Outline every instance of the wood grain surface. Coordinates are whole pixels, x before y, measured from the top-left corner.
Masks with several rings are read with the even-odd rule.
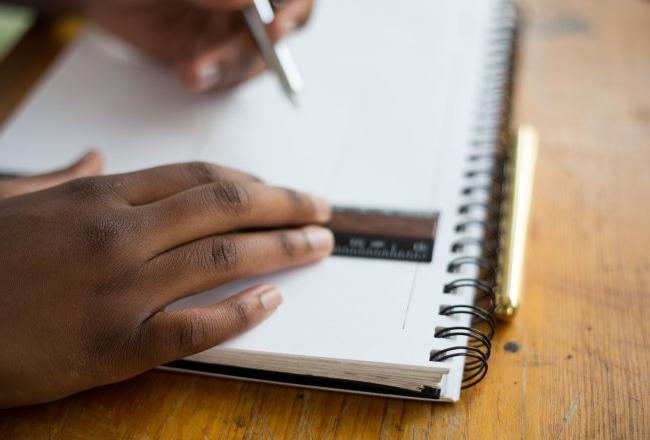
[[[497,334],[488,379],[462,395],[462,401],[454,405],[420,403],[155,372],[125,382],[93,390],[51,404],[0,412],[0,438],[144,438],[357,439],[361,438],[408,439],[443,438],[650,438],[650,19],[650,2],[641,0],[530,0],[521,2],[527,21],[523,34],[516,99],[516,120],[534,123],[542,137],[530,236],[524,306],[516,320]],[[0,67],[0,119],[9,114],[62,45],[61,33],[43,22]]]

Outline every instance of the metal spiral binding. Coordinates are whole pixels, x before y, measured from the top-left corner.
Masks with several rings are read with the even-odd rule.
[[[488,63],[484,68],[483,89],[479,115],[472,144],[473,151],[467,159],[470,168],[464,174],[468,180],[489,177],[491,184],[471,183],[462,189],[462,196],[469,199],[459,207],[458,212],[463,218],[455,227],[458,238],[452,245],[452,253],[461,254],[449,263],[447,269],[449,273],[459,272],[462,267],[469,265],[478,268],[477,278],[458,278],[445,285],[443,293],[454,293],[457,289],[470,288],[476,292],[474,305],[458,304],[441,308],[439,315],[455,317],[466,316],[470,317],[471,326],[451,326],[437,329],[433,337],[450,339],[460,337],[467,341],[465,345],[456,345],[435,352],[430,356],[431,361],[443,362],[459,357],[465,358],[462,388],[469,388],[482,380],[488,372],[488,362],[492,349],[491,341],[496,329],[495,319],[493,315],[495,304],[500,225],[498,220],[501,212],[503,171],[509,137],[508,125],[510,118],[514,61],[516,49],[517,14],[512,2],[504,0],[499,3],[499,18],[489,41]],[[479,220],[471,216],[474,209],[483,210],[484,219]],[[480,249],[480,255],[463,255],[471,247]],[[481,236],[467,235],[470,230],[482,230]],[[486,200],[478,202],[473,198],[478,194],[483,194]]]

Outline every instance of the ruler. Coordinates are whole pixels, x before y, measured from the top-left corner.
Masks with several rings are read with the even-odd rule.
[[[333,255],[337,256],[417,262],[431,262],[433,254],[438,217],[437,212],[416,212],[374,209],[364,209],[345,207],[336,207],[333,212],[332,220],[327,226],[333,231],[335,238],[335,244]]]

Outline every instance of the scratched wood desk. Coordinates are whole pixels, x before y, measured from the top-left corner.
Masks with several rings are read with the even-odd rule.
[[[0,412],[0,438],[90,438],[209,438],[458,438],[528,437],[533,438],[650,438],[650,171],[650,2],[637,0],[589,2],[574,0],[530,0],[523,3],[528,20],[523,36],[516,104],[517,119],[535,123],[542,135],[528,256],[525,304],[517,320],[498,334],[487,380],[463,394],[461,402],[455,405],[419,403],[154,372],[123,383],[86,392],[52,404]],[[6,119],[71,34],[71,27],[40,23],[0,67],[0,120]]]

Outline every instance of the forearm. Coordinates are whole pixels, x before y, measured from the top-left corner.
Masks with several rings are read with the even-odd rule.
[[[31,7],[41,12],[48,13],[54,13],[76,11],[82,10],[87,0],[0,0],[0,2],[10,4]]]

